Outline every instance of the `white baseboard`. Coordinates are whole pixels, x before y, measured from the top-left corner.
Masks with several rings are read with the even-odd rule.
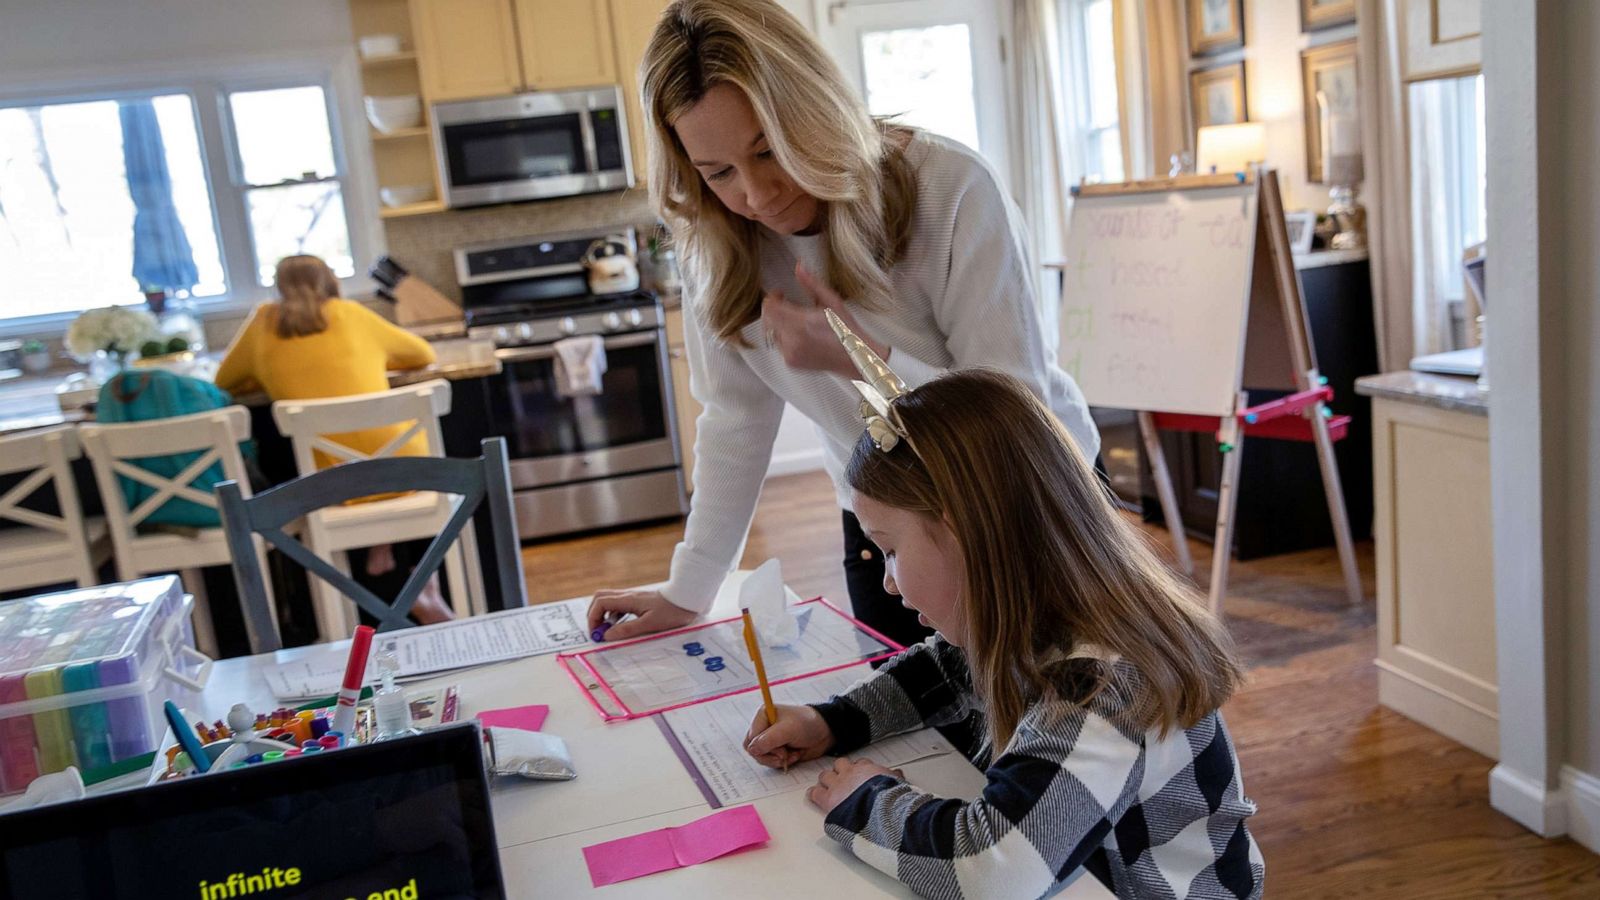
[[[765,477],[769,478],[824,469],[824,451],[820,445],[786,453],[773,454]]]
[[[1570,766],[1563,766],[1561,773],[1562,792],[1567,796],[1567,835],[1593,852],[1600,853],[1600,778]]]
[[[1549,790],[1540,782],[1499,764],[1490,771],[1490,801],[1492,807],[1543,837],[1557,837],[1566,834],[1568,805],[1564,788]]]

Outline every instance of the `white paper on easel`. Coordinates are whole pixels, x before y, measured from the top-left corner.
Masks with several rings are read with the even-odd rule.
[[[763,646],[788,647],[799,637],[798,623],[787,602],[789,593],[784,584],[779,560],[774,558],[768,560],[751,573],[740,586],[739,603],[741,609],[749,609]]]

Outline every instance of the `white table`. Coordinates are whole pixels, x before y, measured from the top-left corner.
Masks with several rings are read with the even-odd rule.
[[[488,666],[411,685],[459,684],[462,720],[487,709],[543,703],[551,708],[544,729],[565,739],[579,777],[568,782],[499,782],[492,793],[492,808],[508,897],[565,897],[594,892],[580,848],[653,829],[687,823],[712,812],[652,719],[605,724],[550,654]],[[599,889],[605,897],[744,896],[815,898],[911,897],[906,887],[851,857],[823,834],[821,813],[797,790],[754,802],[772,839],[765,847]],[[231,704],[243,701],[259,711],[279,706],[258,672],[266,665],[325,654],[344,659],[349,641],[216,662],[199,705],[206,720],[224,718]],[[956,753],[903,766],[912,783],[943,795],[975,797],[986,783],[982,774]],[[1111,897],[1093,878],[1081,878],[1059,896],[1081,898]]]

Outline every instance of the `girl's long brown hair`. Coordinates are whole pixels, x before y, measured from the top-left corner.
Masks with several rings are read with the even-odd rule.
[[[885,454],[864,434],[845,472],[852,489],[883,504],[943,521],[956,535],[967,574],[960,601],[974,689],[987,710],[990,746],[996,752],[1005,747],[1030,703],[1057,693],[1051,672],[1067,653],[1088,644],[1131,662],[1145,685],[1115,684],[1115,668],[1105,665],[1106,687],[1137,697],[1134,718],[1145,728],[1187,728],[1218,707],[1237,689],[1243,676],[1225,629],[1205,608],[1196,592],[1160,562],[1133,527],[1115,512],[1104,487],[1055,416],[1016,379],[995,371],[966,370],[935,379],[894,402],[910,438]]]
[[[649,186],[659,214],[671,225],[703,293],[704,317],[718,337],[742,344],[738,331],[758,317],[763,293],[759,269],[759,225],[729,211],[705,184],[676,135],[675,122],[718,84],[731,84],[747,96],[779,165],[802,190],[822,202],[827,263],[825,280],[849,301],[880,310],[893,302],[888,271],[906,251],[916,200],[916,181],[902,149],[908,130],[874,120],[832,59],[812,34],[774,0],[678,0],[666,8],[645,51],[639,74],[649,156]]]
[[[337,277],[321,258],[310,255],[296,255],[283,258],[278,262],[275,272],[275,284],[281,299],[276,308],[275,328],[278,335],[286,338],[304,336],[320,333],[328,327],[322,307],[326,301],[339,296],[339,285]]]

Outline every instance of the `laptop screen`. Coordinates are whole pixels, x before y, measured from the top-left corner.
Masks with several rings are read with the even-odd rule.
[[[225,771],[0,817],[0,895],[25,900],[65,898],[189,898],[193,900],[307,898],[417,899],[504,897],[478,728],[472,723],[436,728],[417,736],[286,761]]]

